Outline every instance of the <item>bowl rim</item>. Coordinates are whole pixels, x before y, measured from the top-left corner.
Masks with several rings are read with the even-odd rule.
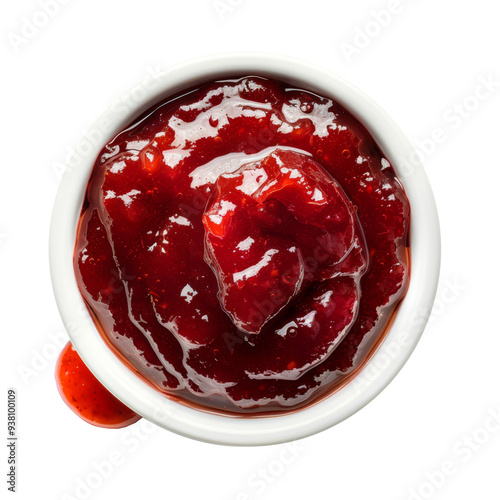
[[[49,260],[53,289],[60,314],[73,345],[88,367],[105,387],[128,406],[148,420],[175,433],[205,442],[229,445],[269,445],[300,439],[332,427],[358,411],[379,394],[399,372],[418,343],[431,312],[438,284],[440,263],[440,232],[436,206],[430,185],[417,153],[402,131],[384,110],[362,91],[336,74],[303,60],[269,53],[239,52],[215,54],[186,61],[146,77],[116,100],[101,116],[80,141],[69,160],[58,189],[52,214],[49,238]],[[94,325],[78,289],[73,269],[73,255],[77,224],[88,179],[95,160],[103,146],[135,118],[152,105],[168,95],[205,81],[247,75],[258,75],[279,79],[334,99],[355,116],[368,130],[392,164],[406,191],[411,207],[410,233],[412,264],[409,288],[390,329],[369,361],[351,382],[317,404],[289,414],[259,418],[236,418],[199,411],[166,398],[133,373],[109,348]]]

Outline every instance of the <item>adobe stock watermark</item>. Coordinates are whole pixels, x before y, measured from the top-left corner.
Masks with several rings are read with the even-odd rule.
[[[64,161],[54,161],[51,166],[54,173],[58,181],[60,181],[63,173],[79,167],[84,160],[91,156],[93,160],[98,153],[97,149],[99,149],[110,139],[117,120],[124,117],[133,109],[137,108],[148,99],[150,92],[159,86],[162,70],[157,66],[154,68],[146,67],[146,74],[142,81],[128,92],[117,100],[112,106],[110,111],[111,115],[100,119],[92,128],[82,131],[83,136],[76,148],[70,146],[66,146],[66,155]]]
[[[26,359],[17,366],[17,372],[26,387],[38,379],[40,375],[45,372],[47,368],[53,367],[53,362],[58,356],[68,340],[67,334],[64,331],[48,332],[46,341],[43,345],[37,348],[31,348]]]
[[[261,495],[281,477],[289,470],[290,466],[296,462],[308,449],[302,441],[294,441],[280,446],[276,456],[254,471],[247,477],[245,489],[236,494],[235,500],[251,500]]]
[[[426,323],[433,323],[444,314],[445,310],[459,298],[469,288],[457,277],[452,278],[445,278],[439,288],[433,305],[431,310],[420,308],[414,312],[408,326],[408,330],[403,330],[396,338],[387,343],[383,343],[370,363],[352,382],[355,389],[360,393],[368,385],[374,382],[382,372],[386,370],[389,365],[399,358],[400,353],[413,338],[412,330],[424,327]]]
[[[352,381],[353,387],[360,394],[366,387],[370,385],[393,363],[398,359],[401,353],[412,340],[412,336],[409,329],[401,332],[398,337],[390,341],[382,344],[376,354],[371,360],[368,366],[363,369]],[[421,325],[426,322],[426,317],[416,312],[410,324]]]
[[[369,47],[378,36],[392,24],[393,20],[405,10],[405,4],[411,3],[413,0],[389,0],[384,8],[377,10],[371,10],[369,19],[354,28],[354,33],[349,42],[343,40],[340,44],[340,48],[347,62],[351,63],[353,57],[358,56],[364,50]]]
[[[7,37],[11,47],[15,54],[19,53],[22,48],[28,44],[32,40],[57,16],[60,11],[61,7],[67,5],[72,0],[40,0],[37,2],[39,8],[33,13],[27,17],[25,16],[20,19],[20,26],[18,30],[9,32]]]
[[[98,459],[92,460],[88,466],[86,471],[74,478],[72,490],[61,494],[59,500],[86,500],[92,498],[95,492],[101,488],[130,458],[135,453],[144,446],[144,445],[159,429],[156,425],[142,418],[140,421],[121,431],[119,442],[116,447],[103,456]],[[174,411],[168,408],[158,406],[154,413],[154,418],[159,422],[166,422],[173,416]]]
[[[500,431],[500,405],[495,408],[489,408],[486,415],[481,423],[471,432],[465,433],[452,444],[450,456],[423,474],[424,478],[420,484],[409,489],[407,500],[427,500],[433,497],[449,482],[451,478],[457,475],[471,459],[479,453]]]
[[[429,316],[428,323],[434,323],[445,313],[446,309],[456,302],[460,296],[461,296],[468,290],[468,286],[463,282],[462,282],[460,277],[456,276],[452,278],[446,278],[441,281],[437,291],[435,300],[431,310],[430,311],[423,308],[419,309],[418,313],[422,317]]]
[[[398,173],[402,178],[410,176],[413,173],[420,163],[424,163],[445,143],[451,138],[454,133],[464,126],[484,104],[487,101],[494,97],[500,87],[500,80],[494,75],[490,74],[486,76],[482,75],[477,76],[473,90],[464,95],[460,100],[445,108],[441,115],[441,122],[438,126],[434,127],[426,137],[413,140],[414,150],[406,157],[401,157],[397,159]]]
[[[468,286],[461,281],[459,277],[452,278],[445,278],[439,287],[437,293],[429,318],[429,323],[434,323],[437,319],[443,315],[448,307],[456,302],[461,295],[468,290]]]
[[[245,0],[213,0],[212,5],[218,16],[220,20],[224,20],[226,15],[235,11],[237,7],[239,7]]]

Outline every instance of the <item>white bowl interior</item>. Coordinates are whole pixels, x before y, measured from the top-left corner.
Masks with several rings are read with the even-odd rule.
[[[205,57],[172,67],[153,77],[149,75],[109,107],[79,143],[62,179],[55,202],[50,229],[50,268],[57,305],[73,345],[89,368],[106,388],[133,410],[154,423],[179,434],[207,442],[231,445],[252,445],[271,444],[303,438],[337,424],[360,409],[377,395],[401,369],[416,345],[423,331],[432,307],[439,277],[440,239],[437,211],[429,182],[413,148],[399,128],[381,108],[362,92],[336,75],[305,62],[280,56],[246,53]],[[152,388],[126,367],[108,347],[98,332],[88,312],[78,289],[73,269],[73,254],[77,225],[88,179],[97,155],[105,144],[141,113],[168,95],[204,81],[254,74],[274,78],[311,90],[336,100],[364,124],[389,160],[403,183],[411,205],[411,276],[409,288],[390,330],[370,360],[351,382],[317,404],[289,414],[259,418],[232,418],[200,411],[170,400]]]

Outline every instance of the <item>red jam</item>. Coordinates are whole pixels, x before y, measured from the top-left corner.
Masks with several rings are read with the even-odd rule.
[[[392,167],[365,128],[348,111],[329,99],[264,78],[248,77],[206,84],[166,99],[115,137],[98,156],[87,190],[75,248],[75,271],[82,294],[104,338],[125,363],[165,396],[211,411],[250,413],[278,412],[300,408],[333,391],[365,363],[388,328],[407,287],[409,276],[408,238],[409,203]]]
[[[67,405],[79,416],[84,420],[96,426],[108,428],[119,428],[127,426],[139,420],[140,416],[124,405],[100,384],[81,359],[69,341],[59,356],[56,367],[56,377],[60,394]]]

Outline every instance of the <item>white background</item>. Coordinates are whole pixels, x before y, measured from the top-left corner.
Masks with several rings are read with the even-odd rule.
[[[500,422],[500,390],[498,306],[498,239],[500,75],[498,13],[492,0],[463,1],[395,0],[322,1],[318,0],[239,0],[153,1],[49,0],[51,17],[42,15],[42,0],[4,1],[1,18],[1,90],[0,244],[2,347],[1,437],[6,434],[7,387],[16,387],[19,401],[18,499],[198,498],[223,500],[244,499],[441,499],[500,499]],[[114,431],[95,428],[79,420],[59,399],[53,375],[57,346],[67,339],[52,295],[48,266],[48,231],[52,205],[59,182],[60,166],[83,134],[111,102],[148,73],[193,57],[230,50],[250,50],[288,54],[312,61],[345,77],[374,98],[393,116],[420,151],[438,203],[443,237],[442,275],[432,319],[410,361],[387,389],[362,411],[336,427],[298,443],[291,453],[282,445],[257,448],[231,448],[195,442],[141,422],[130,428]],[[0,454],[2,478],[7,470],[7,447]],[[7,484],[1,479],[1,498],[7,498]],[[113,471],[101,464],[114,458]]]

